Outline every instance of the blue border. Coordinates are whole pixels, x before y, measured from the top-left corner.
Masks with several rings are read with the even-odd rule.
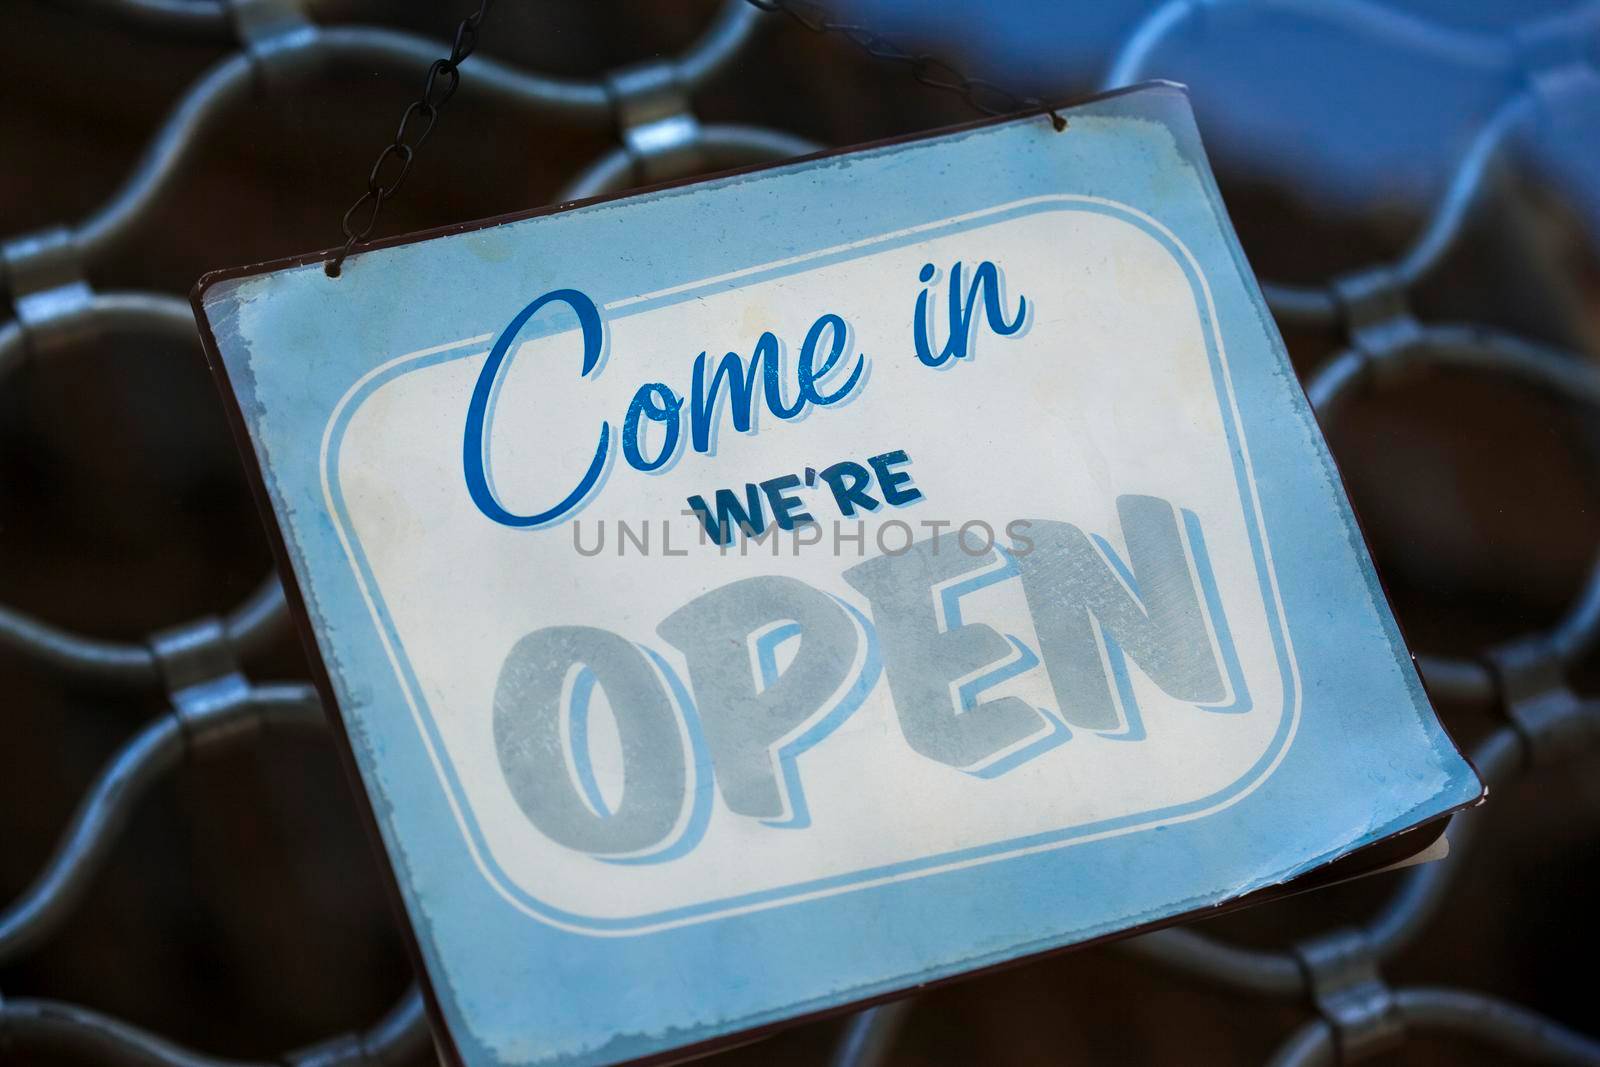
[[[1154,239],[1172,256],[1189,282],[1199,317],[1221,415],[1283,688],[1283,715],[1265,753],[1231,785],[1201,798],[1176,805],[921,858],[622,919],[593,918],[553,907],[527,893],[501,869],[476,820],[383,600],[379,587],[351,522],[337,475],[340,447],[350,419],[375,390],[401,374],[469,356],[475,351],[456,348],[398,363],[373,376],[342,402],[329,438],[326,473],[338,520],[347,535],[360,574],[401,667],[401,680],[419,709],[458,811],[462,812],[474,850],[505,892],[533,914],[573,930],[618,933],[719,914],[912,873],[1070,841],[1141,823],[1181,818],[1230,799],[1278,759],[1297,717],[1296,696],[1283,619],[1276,605],[1262,531],[1258,527],[1242,450],[1242,436],[1234,423],[1212,319],[1196,270],[1172,239],[1128,209],[1063,196],[982,213],[823,256],[677,292],[661,299],[637,303],[606,317],[617,319],[776,277],[800,273],[837,262],[1046,211],[1088,211],[1128,222]],[[524,330],[524,340],[564,332],[554,326]]]

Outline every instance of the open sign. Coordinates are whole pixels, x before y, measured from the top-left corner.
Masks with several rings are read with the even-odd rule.
[[[665,299],[589,306],[585,289],[473,344],[401,358],[352,389],[328,430],[328,497],[358,573],[370,575],[373,617],[392,634],[397,676],[430,679],[413,696],[490,876],[527,911],[547,922],[605,933],[698,921],[975,861],[993,862],[1022,847],[1056,846],[1230,802],[1259,782],[1292,735],[1297,711],[1292,646],[1271,599],[1269,547],[1260,531],[1203,279],[1161,228],[1124,207],[1065,196],[1009,204],[917,235],[893,235],[752,274],[752,281],[684,288]],[[706,406],[713,446],[651,471],[594,464],[594,443],[644,429],[622,413],[715,351],[766,351],[762,336],[806,338],[822,314],[848,324],[850,345],[829,362],[854,381],[847,404],[750,420],[735,396]],[[822,478],[789,477],[783,490],[821,543],[772,553],[704,535],[720,527],[770,537],[780,510],[762,487],[774,473],[853,462],[869,471],[873,507],[846,516]],[[580,471],[598,469],[593,486],[559,523],[517,526],[484,509],[462,467],[463,414],[493,374],[493,416],[467,425],[467,451],[493,481],[494,499],[516,506],[560,499]],[[578,523],[622,530],[665,517],[680,524],[673,552],[579,551]],[[914,323],[972,307],[964,354],[924,360]],[[930,301],[927,263],[999,263],[1005,272],[994,318],[1010,332],[987,328],[984,291],[1000,292],[999,269],[968,271],[954,298]],[[1066,287],[1054,282],[1063,255],[1095,257],[1122,267]],[[982,518],[999,536],[981,552],[964,551],[958,529]],[[672,430],[635,438],[655,456]],[[879,476],[857,457],[898,456]],[[1147,298],[1131,304],[1120,294],[1133,276]]]
[[[234,273],[203,285],[196,299],[275,523],[297,604],[352,750],[449,1044],[466,1064],[589,1065],[675,1055],[766,1025],[1239,900],[1323,867],[1428,840],[1418,827],[1478,798],[1480,787],[1430,711],[1311,413],[1226,221],[1180,90],[1156,86],[1070,108],[1066,124],[1035,114],[813,161],[447,233],[352,255],[334,280],[315,261]]]

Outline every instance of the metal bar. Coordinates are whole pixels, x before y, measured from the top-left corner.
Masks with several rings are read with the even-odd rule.
[[[1459,1034],[1528,1062],[1594,1067],[1600,1060],[1600,1043],[1534,1012],[1489,995],[1440,988],[1422,987],[1397,990],[1395,997],[1402,1017],[1410,1033],[1433,1031]],[[1331,1026],[1319,1019],[1297,1030],[1269,1061],[1269,1067],[1331,1067],[1338,1062]]]
[[[268,684],[250,689],[242,701],[206,709],[203,718],[187,717],[175,710],[155,719],[125,744],[90,788],[45,867],[21,897],[0,914],[0,961],[9,960],[37,943],[61,924],[80,900],[140,801],[156,781],[174,770],[186,754],[208,753],[251,736],[239,727],[270,724],[306,728],[326,725],[315,691],[307,684]]]
[[[232,40],[233,26],[224,0],[70,0],[70,5],[135,26],[162,34],[223,42]]]
[[[1139,80],[1155,51],[1192,17],[1202,11],[1232,9],[1251,15],[1267,12],[1296,15],[1337,26],[1384,44],[1455,65],[1492,73],[1506,72],[1515,60],[1515,50],[1500,36],[1456,29],[1371,0],[1171,0],[1149,13],[1118,52],[1102,84],[1106,88],[1115,88]],[[1593,3],[1580,9],[1589,17],[1600,14]]]

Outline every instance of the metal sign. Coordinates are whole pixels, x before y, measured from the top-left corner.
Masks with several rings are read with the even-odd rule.
[[[446,1046],[466,1064],[592,1064],[663,1055],[958,974],[1238,902],[1364,850],[1322,876],[1413,852],[1429,835],[1371,847],[1480,797],[1481,787],[1434,717],[1381,591],[1335,469],[1223,211],[1181,89],[1157,85],[1043,113],[408,240],[352,256],[334,279],[315,260],[208,277],[195,297],[280,537],[280,549],[408,913]]]

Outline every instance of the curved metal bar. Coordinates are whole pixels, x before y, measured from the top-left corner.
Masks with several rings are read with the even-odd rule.
[[[557,193],[554,201],[563,203],[602,195],[606,192],[627,188],[633,181],[635,162],[633,158],[625,149],[617,148],[608,151],[582,170]]]
[[[0,1048],[20,1044],[32,1051],[50,1051],[83,1058],[85,1062],[126,1067],[272,1067],[265,1063],[215,1058],[181,1046],[122,1021],[78,1005],[42,999],[19,999],[0,1002]],[[420,1060],[430,1044],[430,1034],[420,992],[413,984],[375,1024],[357,1034],[342,1035],[272,1062],[300,1067],[400,1067]]]
[[[87,302],[50,321],[56,323],[83,326],[92,331],[141,333],[181,341],[197,341],[198,337],[193,313],[189,305],[180,298],[161,293],[137,291],[94,292]],[[0,321],[0,376],[19,365],[29,354],[28,332],[15,320]]]
[[[1183,971],[1254,992],[1283,995],[1304,991],[1304,978],[1295,958],[1287,954],[1240,949],[1188,930],[1172,929],[1125,942],[1126,949]],[[1457,814],[1450,826],[1450,853],[1445,859],[1409,869],[1393,896],[1363,929],[1377,958],[1386,959],[1407,947],[1436,912],[1466,860],[1481,824],[1482,809]],[[1522,765],[1523,745],[1516,731],[1506,727],[1490,735],[1474,752],[1474,763],[1492,791],[1506,787]],[[1308,1027],[1299,1039],[1314,1047],[1316,1040]],[[1594,715],[1592,705],[1573,709],[1573,715]]]
[[[1504,36],[1460,30],[1372,0],[1252,0],[1267,7],[1324,20],[1355,32],[1360,32],[1393,47],[1430,55],[1446,62],[1487,71],[1504,71],[1514,62],[1513,48]]]
[[[709,26],[684,55],[673,61],[680,83],[689,88],[697,88],[712,77],[734,58],[753,33],[763,13],[745,0],[724,0]]]
[[[540,108],[566,120],[600,125],[610,120],[610,102],[601,83],[543,75],[518,68],[480,52],[470,60],[470,76],[463,80],[463,92],[486,93],[492,102],[525,108]],[[318,29],[317,38],[323,50],[322,61],[359,62],[391,67],[404,74],[418,73],[437,58],[441,48],[448,50],[448,44],[396,30],[370,26],[329,26]]]
[[[366,1061],[385,1067],[416,1062],[431,1043],[431,1032],[420,990],[414,983],[387,1013],[361,1034],[361,1047]]]
[[[846,1021],[844,1031],[830,1061],[830,1067],[881,1067],[912,1009],[914,1001],[908,998],[866,1009],[852,1016]]]
[[[1424,654],[1417,657],[1419,671],[1430,695],[1456,703],[1485,708],[1494,702],[1496,695],[1494,681],[1486,667],[1478,661]]]
[[[712,124],[701,128],[701,143],[716,155],[723,166],[733,167],[790,158],[822,151],[824,146],[805,138],[780,130],[740,124]]]
[[[1376,360],[1402,367],[1431,367],[1504,374],[1568,400],[1600,410],[1600,370],[1582,357],[1490,328],[1459,324],[1440,324],[1421,327],[1404,345],[1375,357],[1355,350],[1345,350],[1323,364],[1310,379],[1305,390],[1321,421],[1327,424],[1357,389],[1371,380]],[[1566,663],[1573,663],[1600,643],[1600,559],[1596,559],[1577,598],[1547,636],[1553,648]],[[1493,693],[1492,682],[1484,668],[1463,661],[1425,658],[1425,678],[1441,694],[1477,703]]]
[[[240,732],[234,728],[253,715],[255,720],[249,724],[268,729],[285,728],[298,730],[325,728],[328,724],[320,698],[314,686],[306,682],[252,683],[247,699],[237,704],[217,708],[200,720],[201,733],[197,734],[191,718],[190,738],[191,750],[216,744],[225,745]]]
[[[103,255],[132,230],[201,141],[200,134],[224,111],[233,107],[248,96],[252,80],[252,66],[247,56],[240,52],[215,64],[185,91],[145,149],[139,162],[110,198],[72,230],[82,263],[86,264]]]
[[[1468,1035],[1508,1053],[1539,1062],[1577,1064],[1593,1067],[1600,1062],[1600,1042],[1581,1034],[1520,1006],[1489,995],[1436,987],[1418,987],[1398,990],[1395,998],[1408,1025],[1421,1030],[1439,1029]]]
[[[78,1005],[45,999],[10,999],[0,1002],[0,1047],[20,1045],[31,1050],[63,1053],[88,1063],[125,1067],[268,1067],[272,1065],[218,1059],[202,1055],[127,1023]]]
[[[1323,363],[1313,374],[1305,386],[1306,395],[1321,423],[1328,423],[1336,412],[1339,405],[1349,397],[1358,386],[1366,382],[1371,366],[1367,355],[1353,349],[1345,349]]]
[[[1571,400],[1600,407],[1600,371],[1579,356],[1488,327],[1449,323],[1423,326],[1404,344],[1376,357],[1395,366],[1462,369],[1506,374]],[[1365,382],[1375,357],[1347,349],[1322,365],[1306,386],[1307,395],[1324,418],[1353,386]]]
[[[1450,852],[1444,859],[1406,869],[1397,889],[1380,910],[1363,928],[1375,954],[1381,959],[1390,958],[1409,946],[1437,911],[1467,859],[1482,824],[1483,808],[1458,813],[1451,820],[1448,831]],[[1473,754],[1473,763],[1492,793],[1505,787],[1513,777],[1523,756],[1522,743],[1515,731],[1508,727],[1496,731],[1478,745]]]
[[[0,646],[27,656],[49,668],[85,677],[100,683],[128,687],[148,687],[160,683],[160,672],[147,645],[98,639],[76,634],[0,605]],[[259,652],[288,622],[287,607],[274,572],[224,620],[226,635],[238,654],[246,656]]]
[[[239,53],[220,61],[187,89],[146,148],[140,161],[114,195],[73,231],[84,262],[92,261],[127,236],[201,142],[200,134],[222,114],[248,98],[253,82],[253,67],[247,54]],[[303,77],[336,62],[371,65],[407,74],[428,67],[443,45],[425,37],[378,27],[333,26],[292,38],[272,52],[278,71]],[[602,85],[535,75],[482,55],[472,61],[473,75],[466,83],[470,92],[485,94],[496,103],[544,108],[571,120],[598,124],[609,119],[610,105]]]
[[[1556,349],[1484,327],[1457,325],[1439,325],[1425,328],[1415,343],[1393,357],[1406,362],[1508,374],[1528,384],[1600,410],[1600,371],[1586,360]],[[1563,660],[1571,664],[1600,642],[1600,560],[1590,570],[1582,592],[1549,634],[1550,641]]]
[[[218,62],[186,90],[145,150],[139,162],[111,198],[72,231],[83,263],[92,262],[127,237],[201,142],[201,134],[213,121],[248,97],[254,80],[250,56],[239,52]],[[371,64],[407,73],[426,68],[438,55],[440,42],[401,31],[369,26],[331,26],[287,40],[271,53],[277,73],[303,77],[335,62]],[[493,102],[526,108],[532,105],[571,121],[601,124],[611,119],[611,102],[603,84],[535,74],[483,55],[473,58],[469,92],[486,94]],[[675,65],[686,85],[696,86],[720,70],[737,52],[759,21],[760,12],[742,0],[726,0],[706,32]]]
[[[1266,1067],[1335,1067],[1335,1045],[1332,1027],[1320,1017],[1309,1021],[1293,1032],[1272,1056]]]
[[[1218,9],[1226,7],[1248,8],[1252,14],[1265,10],[1292,13],[1366,35],[1394,47],[1425,54],[1464,67],[1497,72],[1507,70],[1515,60],[1514,47],[1502,36],[1455,29],[1371,0],[1173,0],[1149,13],[1129,36],[1102,82],[1102,89],[1118,88],[1138,80],[1151,56],[1175,30],[1202,8]]]
[[[0,645],[27,656],[57,671],[78,673],[100,682],[132,687],[155,685],[159,680],[159,671],[148,649],[142,646],[83,637],[0,606]]]
[[[798,136],[775,130],[735,124],[718,124],[701,127],[698,144],[703,151],[693,170],[683,176],[708,170],[727,169],[808,154],[820,150],[821,146]],[[608,152],[578,174],[555,198],[561,202],[576,200],[613,193],[627,188],[634,179],[634,159],[623,147]]]
[[[1329,290],[1262,280],[1260,286],[1270,309],[1279,320],[1300,325],[1324,325],[1333,321],[1338,315],[1340,305]]]
[[[526,71],[480,53],[471,60],[472,75],[465,84],[469,92],[486,92],[498,102],[544,108],[569,120],[599,124],[611,122],[612,104],[604,82],[563,78]],[[322,60],[354,60],[394,65],[410,72],[429,65],[437,56],[441,43],[397,30],[371,26],[330,26],[319,29],[316,39],[323,53]],[[743,0],[725,0],[708,27],[683,56],[673,60],[678,76],[688,87],[695,87],[719,71],[748,39],[761,14]]]
[[[1407,284],[1415,284],[1435,267],[1461,231],[1463,222],[1478,203],[1489,167],[1507,136],[1533,112],[1536,98],[1529,92],[1519,92],[1504,102],[1477,133],[1464,156],[1459,160],[1444,197],[1439,203],[1423,232],[1395,264],[1395,270]]]
[[[186,717],[172,711],[150,722],[121,748],[88,791],[48,862],[29,888],[0,915],[0,961],[7,960],[39,942],[63,921],[83,896],[132,813],[152,784],[177,766],[187,752],[209,750],[250,735],[246,727],[271,721],[292,726],[318,725],[323,722],[314,690],[306,684],[256,686],[239,702],[207,708],[203,713]]]
[[[1217,981],[1239,990],[1257,994],[1282,996],[1297,995],[1307,990],[1304,975],[1296,959],[1287,953],[1254,950],[1235,947],[1187,929],[1171,928],[1117,943],[1119,948],[1191,975]]]
[[[1416,341],[1401,354],[1407,361],[1454,368],[1506,373],[1566,398],[1600,408],[1600,370],[1579,356],[1488,327],[1460,324],[1440,324],[1427,326]]]
[[[377,1022],[363,1031],[338,1035],[306,1048],[291,1052],[281,1058],[285,1067],[402,1067],[419,1061],[429,1046],[431,1037],[420,991],[414,983]]]
[[[150,28],[165,34],[175,34],[193,38],[231,42],[234,38],[234,29],[225,4],[216,0],[109,0],[71,0],[71,6],[87,9],[97,14],[114,18],[126,24]]]
[[[1531,113],[1536,103],[1532,94],[1522,90],[1503,102],[1479,131],[1453,171],[1449,185],[1424,228],[1408,250],[1395,261],[1394,270],[1406,284],[1415,284],[1435,267],[1461,231],[1463,222],[1477,203],[1490,165],[1507,135]],[[1350,28],[1363,28],[1416,49],[1431,45],[1468,65],[1503,67],[1511,61],[1511,48],[1497,38],[1451,32],[1367,0],[1344,0],[1327,4],[1296,0],[1251,0],[1253,8],[1272,7],[1339,22]],[[1155,48],[1202,5],[1202,0],[1175,0],[1154,10],[1131,35],[1102,86],[1110,88],[1133,82]],[[1262,290],[1276,316],[1300,324],[1326,324],[1338,317],[1338,302],[1327,289],[1263,281]],[[1600,5],[1589,4],[1586,13],[1600,12]],[[1222,6],[1223,0],[1211,0],[1202,6]]]
[[[248,656],[257,653],[288,624],[288,609],[280,582],[275,570],[270,572],[246,600],[231,612],[224,621],[225,630],[229,641],[240,655]]]
[[[1437,266],[1462,230],[1466,218],[1478,204],[1489,168],[1504,140],[1533,110],[1535,100],[1531,93],[1520,92],[1501,105],[1474,138],[1468,150],[1456,166],[1443,197],[1438,201],[1427,224],[1406,252],[1394,261],[1393,270],[1405,285],[1415,285]],[[1279,318],[1300,324],[1327,324],[1337,319],[1339,312],[1338,300],[1326,289],[1263,281],[1262,288],[1270,307]]]
[[[69,0],[70,5],[163,33],[228,43],[237,43],[234,25],[226,4],[220,0]],[[678,62],[679,76],[692,84],[708,77],[738,51],[759,19],[760,12],[743,0],[727,0],[703,35]]]
[[[79,635],[0,605],[0,644],[58,670],[76,672],[102,682],[131,686],[153,685],[159,681],[159,673],[148,648],[141,644],[103,640]],[[195,340],[196,330],[192,310],[184,300],[163,294],[139,292],[108,292],[95,294],[73,317],[93,330],[138,332],[178,340]],[[228,635],[241,653],[250,654],[262,647],[287,620],[287,611],[275,574],[271,574],[226,620]],[[14,359],[24,358],[26,346],[25,332],[14,322],[0,323],[0,372]]]
[[[1596,560],[1586,579],[1583,589],[1563,617],[1551,630],[1549,638],[1556,652],[1565,662],[1573,663],[1590,653],[1600,642],[1600,559]]]
[[[121,331],[153,335],[179,341],[198,341],[198,336],[193,313],[189,305],[181,299],[167,294],[137,291],[94,292],[88,301],[51,321],[55,323],[82,326],[94,331]],[[30,352],[27,330],[15,320],[0,321],[0,375],[20,365]]]
[[[1505,1053],[1539,1063],[1593,1066],[1600,1064],[1600,1043],[1532,1011],[1494,996],[1431,986],[1398,989],[1394,995],[1397,1008],[1409,1031],[1446,1031],[1470,1037]],[[1332,1067],[1337,1061],[1333,1030],[1325,1021],[1318,1019],[1305,1024],[1288,1039],[1271,1058],[1268,1067]]]
[[[140,799],[154,782],[178,765],[184,752],[183,726],[177,716],[169,712],[148,725],[119,751],[83,799],[48,863],[21,897],[0,914],[0,960],[11,959],[39,941],[62,922],[81,899]]]
[[[1255,993],[1282,995],[1298,994],[1305,990],[1305,977],[1296,959],[1290,954],[1239,948],[1186,929],[1174,928],[1122,942],[1124,949],[1182,971]],[[1481,819],[1481,809],[1456,815],[1450,827],[1451,852],[1445,859],[1409,869],[1396,892],[1364,929],[1378,959],[1388,958],[1408,945],[1437,909],[1468,854]],[[1507,727],[1491,735],[1474,751],[1474,762],[1491,790],[1503,788],[1521,767],[1523,744],[1515,731]],[[1593,715],[1595,709],[1587,706],[1573,711],[1578,715]]]
[[[198,333],[192,308],[185,300],[167,294],[136,291],[111,291],[94,294],[84,313],[91,327],[102,332],[138,332],[162,336],[170,340],[198,342]]]
[[[1169,0],[1148,13],[1129,35],[1115,56],[1100,86],[1103,91],[1123,87],[1139,80],[1150,57],[1176,29],[1186,22],[1201,5],[1201,0]]]

